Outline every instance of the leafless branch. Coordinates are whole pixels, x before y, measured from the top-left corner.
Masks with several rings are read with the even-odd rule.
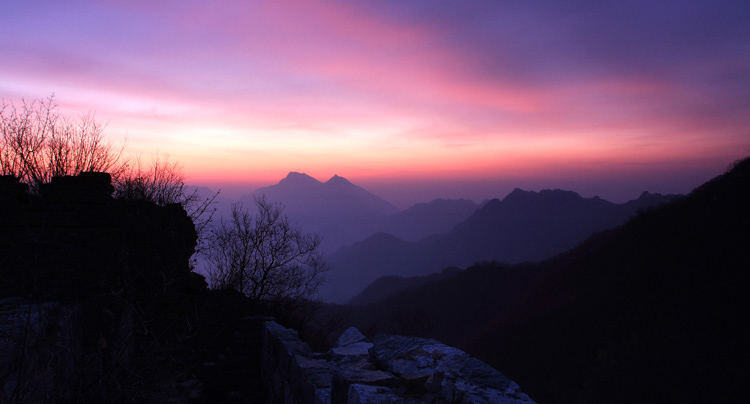
[[[323,259],[320,248],[321,238],[317,235],[304,233],[291,224],[280,205],[271,203],[264,198],[257,198],[256,203],[259,212],[253,216],[240,204],[233,205],[231,219],[221,221],[210,236],[212,244],[207,253],[210,280],[214,288],[234,288],[255,300],[268,302],[285,304],[312,295],[323,281],[323,275],[329,268]]]

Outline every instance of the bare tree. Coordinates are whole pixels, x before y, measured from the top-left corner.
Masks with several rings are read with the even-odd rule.
[[[182,205],[194,223],[199,239],[198,252],[205,248],[206,234],[207,228],[213,217],[215,210],[212,205],[219,193],[207,196],[201,195],[197,189],[192,189],[185,185],[181,167],[178,163],[169,161],[168,156],[157,156],[152,161],[150,166],[144,168],[139,160],[131,167],[126,170],[115,183],[115,198],[150,201],[162,206],[175,203]]]
[[[149,167],[143,168],[139,158],[133,167],[128,168],[115,184],[115,197],[134,200],[148,200],[162,206],[173,203],[182,203],[186,198],[187,190],[181,168],[178,163],[169,161],[168,157],[156,156]]]
[[[42,184],[50,182],[53,176],[76,175],[87,171],[108,172],[112,177],[115,187],[115,197],[120,198],[151,201],[159,205],[178,203],[184,207],[195,224],[201,243],[205,240],[204,232],[213,215],[212,203],[218,194],[206,197],[185,186],[181,169],[177,163],[172,163],[166,158],[156,157],[149,168],[143,168],[138,160],[133,168],[123,157],[124,147],[116,148],[104,140],[104,126],[95,120],[92,114],[82,116],[77,120],[68,119],[59,115],[53,95],[45,99],[28,102],[22,100],[20,106],[3,102],[0,106],[0,174],[14,176],[27,183],[32,192],[38,192]]]
[[[127,162],[122,159],[124,145],[119,149],[104,141],[104,126],[96,121],[92,115],[85,115],[76,120],[72,120],[59,116],[53,95],[46,99],[29,102],[22,101],[20,107],[3,102],[0,106],[0,172],[4,175],[13,175],[27,183],[32,191],[37,191],[42,184],[50,181],[53,176],[76,175],[85,171],[109,172],[115,180],[127,169]]]
[[[256,301],[280,304],[288,304],[313,294],[323,281],[323,273],[329,269],[323,259],[320,247],[321,239],[318,235],[304,233],[291,224],[281,205],[268,202],[265,198],[257,198],[255,202],[259,212],[253,215],[240,204],[233,204],[231,218],[220,222],[211,236],[212,245],[207,254],[209,277],[213,288],[234,288]]]

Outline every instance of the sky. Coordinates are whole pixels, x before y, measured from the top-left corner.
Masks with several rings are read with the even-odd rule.
[[[322,181],[338,174],[400,206],[441,197],[481,199],[506,196],[515,187],[531,190],[562,188],[619,202],[637,197],[641,192],[684,193],[722,172],[732,161],[750,155],[750,2],[713,0],[614,1],[378,0],[238,0],[234,1],[174,0],[7,0],[0,2],[0,97],[6,103],[54,96],[61,113],[73,116],[90,113],[107,125],[107,137],[115,144],[126,139],[128,154],[144,156],[165,155],[182,165],[188,183],[223,189],[228,195],[252,192],[254,188],[276,183],[290,171],[304,172]]]

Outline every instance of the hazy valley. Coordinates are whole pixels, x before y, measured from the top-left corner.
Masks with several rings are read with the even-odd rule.
[[[305,174],[293,172],[276,184],[258,189],[239,200],[243,205],[253,207],[255,198],[264,196],[271,202],[280,203],[291,220],[304,231],[319,234],[327,254],[326,259],[332,268],[317,296],[324,301],[342,303],[355,296],[377,279],[384,276],[415,276],[436,273],[447,267],[466,267],[476,262],[497,261],[511,264],[544,259],[572,248],[595,232],[619,225],[639,211],[669,202],[676,196],[645,193],[625,204],[615,204],[599,198],[584,198],[572,191],[554,190],[531,191],[515,190],[503,198],[476,203],[466,199],[448,200],[440,199],[418,204],[402,211],[373,194],[337,175],[323,183]],[[231,203],[218,196],[216,221],[227,217]]]

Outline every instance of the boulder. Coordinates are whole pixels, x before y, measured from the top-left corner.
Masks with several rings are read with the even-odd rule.
[[[387,387],[389,391],[399,383],[399,379],[388,373],[376,370],[353,369],[348,368],[346,369],[339,369],[334,375],[332,380],[331,401],[332,404],[347,404],[349,390],[350,386],[355,384],[360,385]]]
[[[369,350],[373,345],[372,343],[364,342],[358,342],[344,346],[337,346],[333,348],[329,351],[334,357],[343,356],[369,356]]]
[[[430,396],[430,401],[436,400],[440,402],[455,403],[524,403],[529,404],[534,402],[521,392],[519,386],[498,371],[481,361],[456,348],[445,345],[435,340],[401,336],[376,336],[370,352],[372,359],[379,368],[393,373],[404,378],[408,376],[412,382],[426,376],[423,386],[425,396]]]
[[[336,342],[336,347],[344,347],[353,344],[362,342],[366,340],[366,338],[358,329],[354,327],[350,327],[342,333],[339,337]]]
[[[422,403],[422,401],[409,398],[403,398],[398,396],[390,389],[385,387],[356,384],[349,385],[347,404],[411,404]]]

